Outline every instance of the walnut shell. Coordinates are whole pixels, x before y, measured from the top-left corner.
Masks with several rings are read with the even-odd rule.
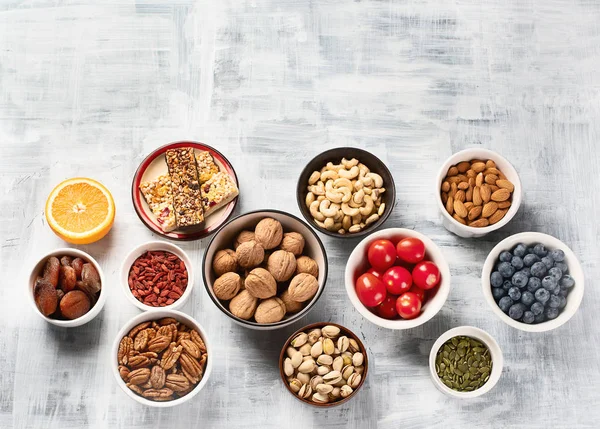
[[[247,275],[244,283],[245,285],[245,289],[253,296],[257,298],[264,299],[269,298],[275,295],[277,291],[277,284],[270,272],[262,268],[256,268]]]
[[[234,315],[239,318],[246,320],[250,319],[254,315],[257,305],[258,300],[254,297],[246,290],[243,290],[230,301],[229,306],[229,311]]]
[[[293,300],[297,302],[304,302],[312,298],[316,293],[319,287],[318,280],[313,276],[309,274],[305,273],[300,273],[295,276],[291,281],[288,289],[289,297]]]
[[[296,274],[305,273],[309,274],[318,279],[318,264],[311,258],[307,256],[302,256],[296,259]]]
[[[253,240],[240,244],[236,250],[236,254],[238,263],[240,267],[245,268],[252,268],[257,266],[263,262],[264,256],[264,249],[262,245]]]
[[[234,248],[236,249],[238,248],[240,244],[250,241],[255,240],[255,233],[252,231],[244,230],[238,234],[234,242]]]
[[[305,245],[305,240],[303,236],[299,233],[295,232],[284,233],[280,247],[281,249],[292,253],[297,257],[301,256]]]
[[[295,313],[301,310],[304,306],[303,304],[292,300],[289,295],[289,290],[285,290],[279,297],[284,303],[286,308],[286,313]]]
[[[286,307],[284,303],[280,298],[274,297],[275,298],[270,298],[263,301],[259,304],[254,315],[256,322],[261,323],[274,323],[282,320],[286,313]]]
[[[220,250],[214,255],[212,263],[213,269],[217,276],[221,276],[228,272],[233,272],[237,271],[238,267],[236,252],[230,249],[223,249],[225,250]]]
[[[232,272],[228,272],[216,279],[213,285],[213,291],[218,299],[225,300],[229,300],[236,296],[241,288],[242,284],[242,280],[239,274]]]
[[[280,222],[272,218],[264,218],[256,225],[255,232],[255,240],[261,244],[266,249],[272,249],[276,247],[281,243],[283,236],[283,229]]]
[[[277,282],[281,282],[289,280],[296,270],[296,260],[293,253],[283,250],[277,250],[271,254],[267,262],[267,268]]]

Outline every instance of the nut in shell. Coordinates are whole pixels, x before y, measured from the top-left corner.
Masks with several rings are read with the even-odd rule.
[[[307,343],[308,339],[308,335],[306,333],[302,332],[301,332],[292,339],[290,343],[293,347],[298,348],[302,346]]]
[[[276,297],[274,297],[262,301],[256,309],[254,316],[256,321],[263,324],[270,323],[274,323],[282,320],[285,315],[286,311],[286,307],[282,300]]]
[[[277,293],[277,284],[270,272],[263,268],[255,268],[249,273],[244,282],[245,288],[250,294],[256,298],[264,299],[272,297]]]
[[[283,250],[292,253],[296,257],[301,256],[303,252],[305,244],[305,240],[303,236],[299,233],[295,232],[289,232],[284,234],[280,247]]]
[[[236,250],[236,255],[239,266],[243,268],[253,268],[261,264],[264,259],[264,247],[256,241],[252,240],[247,242],[240,244]]]
[[[356,352],[352,357],[352,362],[355,367],[361,366],[363,364],[364,360],[364,356],[362,353],[358,352]]]
[[[265,250],[276,248],[281,243],[283,236],[283,228],[280,222],[272,218],[264,218],[255,226],[255,240],[261,244]]]
[[[289,287],[289,294],[292,300],[299,302],[304,302],[310,299],[315,295],[318,290],[319,286],[318,280],[313,276],[309,274],[305,273],[300,273],[295,276],[291,281]]]
[[[296,270],[296,259],[293,253],[283,250],[277,250],[270,255],[267,262],[267,268],[277,282],[281,282],[289,280]]]
[[[305,273],[309,274],[318,279],[318,265],[315,260],[307,256],[300,256],[296,261],[296,274]]]
[[[337,337],[340,333],[340,329],[337,327],[332,325],[328,325],[324,327],[321,330],[323,337],[328,338],[332,338]]]
[[[217,276],[221,276],[226,273],[231,272],[235,272],[238,268],[236,252],[230,249],[226,249],[217,251],[213,259],[212,264],[214,272]]]
[[[227,272],[217,278],[213,284],[213,291],[218,299],[225,300],[229,300],[236,296],[242,286],[242,280],[238,273],[232,272]]]
[[[258,300],[247,291],[249,290],[243,290],[230,301],[229,306],[229,310],[232,314],[241,319],[246,320],[250,319],[254,314],[257,306]]]
[[[353,393],[353,389],[348,385],[345,385],[340,388],[340,395],[342,398],[346,398],[352,394]]]
[[[291,299],[289,295],[289,291],[287,289],[278,297],[284,302],[286,309],[286,313],[295,313],[299,311],[304,307],[303,303],[300,303],[295,301]]]
[[[236,250],[238,246],[242,243],[255,240],[255,233],[252,231],[244,230],[238,234],[234,242],[234,247]]]

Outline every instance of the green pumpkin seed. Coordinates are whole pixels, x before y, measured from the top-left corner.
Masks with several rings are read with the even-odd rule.
[[[449,340],[438,350],[435,362],[435,369],[440,379],[445,385],[454,390],[467,392],[476,390],[485,384],[489,379],[492,366],[491,356],[487,347],[479,341],[468,337],[460,336]]]

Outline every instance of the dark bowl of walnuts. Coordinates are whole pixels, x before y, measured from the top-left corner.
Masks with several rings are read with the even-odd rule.
[[[243,326],[259,330],[277,329],[289,325],[307,314],[313,307],[323,292],[327,277],[328,264],[324,246],[315,232],[302,220],[290,214],[276,210],[259,210],[240,215],[221,227],[210,241],[203,258],[203,279],[207,292],[217,307],[235,322]]]

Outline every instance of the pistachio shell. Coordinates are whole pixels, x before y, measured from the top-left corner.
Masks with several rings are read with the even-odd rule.
[[[323,336],[327,338],[333,338],[338,336],[341,330],[337,327],[332,325],[327,325],[321,329],[322,333]]]
[[[340,394],[342,398],[346,398],[347,397],[351,394],[353,393],[353,389],[350,386],[346,385],[344,386],[342,386],[341,389]]]
[[[296,369],[301,373],[309,373],[313,371],[315,364],[313,360],[309,360],[305,361]],[[291,362],[290,360],[290,364],[291,366]]]
[[[300,389],[302,386],[302,382],[296,378],[297,379],[292,379],[292,380],[289,385],[290,385],[290,389],[295,393],[298,393]]]
[[[338,383],[341,379],[342,381],[342,375],[340,371],[336,371],[334,370],[323,376],[323,378],[326,384],[333,384]]]
[[[297,352],[294,353],[290,360],[293,367],[294,368],[298,368],[302,362],[303,361],[303,357],[301,353],[297,351]]]
[[[323,344],[321,341],[317,341],[312,345],[311,352],[311,356],[315,358],[316,358],[322,354],[323,352]]]
[[[332,356],[324,354],[321,354],[317,359],[317,363],[323,365],[332,365],[333,361],[334,360]]]
[[[330,338],[326,338],[323,342],[323,352],[328,355],[332,355],[334,353],[335,347],[333,342]]]
[[[310,384],[313,390],[316,389],[317,385],[323,384],[324,382],[322,376],[318,375],[314,376],[310,379]]]
[[[329,397],[320,393],[316,392],[318,393],[313,394],[312,398],[313,402],[321,403],[325,403],[329,402]]]
[[[342,370],[342,375],[345,380],[349,380],[348,379],[354,372],[354,366],[350,365],[346,365]]]
[[[302,373],[298,373],[296,376],[297,379],[301,381],[302,384],[308,384],[310,380],[310,376],[308,374]]]
[[[349,339],[345,336],[341,336],[340,338],[339,336],[337,343],[337,347],[340,351],[341,352],[345,352],[349,347]]]
[[[345,365],[344,360],[345,359],[340,356],[339,356],[335,358],[332,365],[332,368],[337,371],[341,371],[344,365]]]
[[[349,345],[348,350],[353,353],[359,352],[360,350],[360,348],[357,341],[355,339],[351,338],[349,340]]]
[[[321,366],[317,368],[317,371],[318,375],[323,376],[330,372],[331,372],[331,368],[327,366]]]
[[[299,397],[307,399],[310,398],[310,397],[312,393],[312,388],[307,384],[303,384],[298,393],[298,395]]]
[[[353,389],[356,388],[360,384],[362,377],[360,374],[354,373],[349,377],[347,381],[349,386],[353,388]]]
[[[292,340],[290,344],[294,347],[297,348],[303,346],[308,340],[308,336],[306,333],[302,332],[295,336]]]
[[[320,384],[316,386],[316,390],[317,392],[325,395],[328,394],[333,391],[334,387],[330,385],[326,384]]]
[[[360,366],[363,364],[364,360],[364,356],[362,353],[358,352],[352,356],[352,362],[354,366]]]
[[[286,358],[284,361],[284,372],[286,375],[287,376],[292,376],[294,373],[294,368],[293,366],[290,358]]]
[[[302,354],[303,356],[307,356],[310,355],[311,347],[311,345],[307,343],[301,346],[299,350]]]
[[[330,397],[336,398],[340,397],[341,393],[341,388],[339,387],[334,387],[331,393],[330,392]]]
[[[318,341],[322,334],[321,329],[317,329],[319,328],[311,330],[308,334],[308,343],[312,345]]]

